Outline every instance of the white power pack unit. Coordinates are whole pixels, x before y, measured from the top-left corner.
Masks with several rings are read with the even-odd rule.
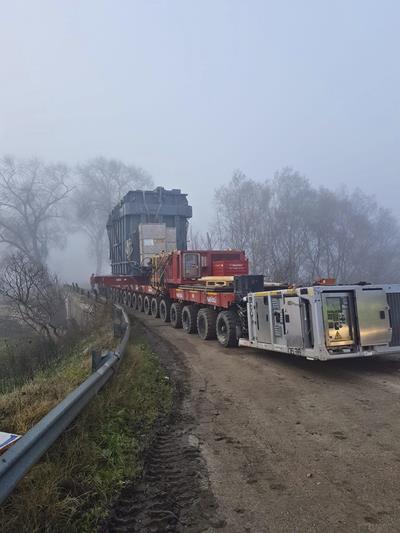
[[[389,354],[399,352],[400,348],[400,285],[345,285],[343,286],[318,286],[262,292],[248,293],[247,301],[248,338],[241,338],[238,344],[273,351],[278,351],[321,360]]]

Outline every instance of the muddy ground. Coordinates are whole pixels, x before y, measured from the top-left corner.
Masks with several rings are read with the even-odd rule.
[[[208,531],[245,532],[400,531],[400,425],[399,419],[400,377],[400,357],[341,361],[322,363],[244,348],[224,349],[215,341],[203,342],[195,335],[188,335],[161,322],[140,314],[140,319],[156,351],[181,391],[175,418],[166,425],[148,458],[148,472],[137,494],[129,488],[114,508],[112,528],[134,531]],[[171,511],[168,527],[151,525],[148,496],[158,491],[163,495],[154,501],[155,509]],[[183,461],[184,455],[191,456],[188,464]]]

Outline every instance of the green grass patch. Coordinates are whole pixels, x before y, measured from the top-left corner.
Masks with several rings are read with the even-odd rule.
[[[76,325],[70,328],[64,337],[56,343],[48,341],[37,335],[33,335],[21,326],[20,336],[0,337],[0,401],[2,395],[30,384],[34,378],[36,382],[45,380],[60,369],[66,372],[65,364],[70,359],[76,358],[69,367],[79,371],[79,358],[85,347],[96,347],[97,350],[110,349],[116,344],[112,337],[110,317],[111,313],[111,308],[107,306],[97,306],[93,320],[82,329]]]
[[[143,451],[149,446],[156,420],[171,411],[173,400],[173,388],[155,356],[142,340],[135,337],[135,341],[131,342],[117,373],[41,460],[22,481],[17,489],[5,503],[0,511],[1,531],[52,532],[56,531],[83,532],[95,531],[106,515],[113,500],[127,481],[137,479],[142,472]],[[67,365],[57,376],[60,381],[73,368]]]
[[[85,333],[81,332],[64,339],[63,345],[59,347],[42,371],[37,368],[30,379],[25,379],[18,385],[14,382],[13,386],[0,393],[0,430],[22,434],[26,432],[56,405],[91,374],[91,349],[95,348],[99,350],[112,349],[116,346],[116,341],[113,337],[109,314],[100,316],[99,320],[91,330]]]
[[[24,337],[19,339],[11,338],[4,338],[0,339],[0,395],[8,392],[23,386],[41,375],[52,373],[62,364],[63,360],[74,356],[81,349],[82,343],[82,338],[87,339],[89,334],[78,330],[72,330],[57,344],[52,342],[46,341],[38,336],[28,337]]]
[[[36,372],[42,370],[51,364],[57,357],[57,351],[54,345],[44,341],[38,337],[28,337],[19,339],[2,337],[0,340],[0,394],[22,385],[32,379]]]

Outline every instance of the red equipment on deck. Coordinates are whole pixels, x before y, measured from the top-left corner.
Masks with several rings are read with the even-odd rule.
[[[216,276],[230,276],[248,274],[248,261],[243,251],[231,250],[216,251],[206,250],[198,251],[176,251],[169,254],[163,254],[156,256],[152,262],[155,274],[157,280],[157,272],[162,271],[164,283],[168,286],[186,284],[190,284],[205,277]]]
[[[248,260],[243,251],[235,250],[206,250],[184,251],[179,250],[168,253],[162,253],[151,258],[151,265],[138,276],[91,276],[91,285],[102,289],[111,290],[111,296],[113,300],[125,303],[133,300],[133,294],[163,296],[172,300],[208,305],[218,308],[228,308],[234,300],[233,276],[248,275]]]

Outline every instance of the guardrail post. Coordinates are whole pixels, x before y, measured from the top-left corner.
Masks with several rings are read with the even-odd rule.
[[[94,372],[100,367],[101,363],[101,353],[97,351],[93,350],[92,350],[91,354],[92,356],[92,372]]]
[[[104,354],[102,354],[94,350],[92,352],[92,372],[96,371],[103,365],[113,356],[116,354],[113,352],[108,352]]]
[[[114,337],[122,337],[125,331],[124,327],[123,326],[124,322],[124,318],[122,312],[123,311],[119,308],[114,307],[113,310],[113,329]]]

